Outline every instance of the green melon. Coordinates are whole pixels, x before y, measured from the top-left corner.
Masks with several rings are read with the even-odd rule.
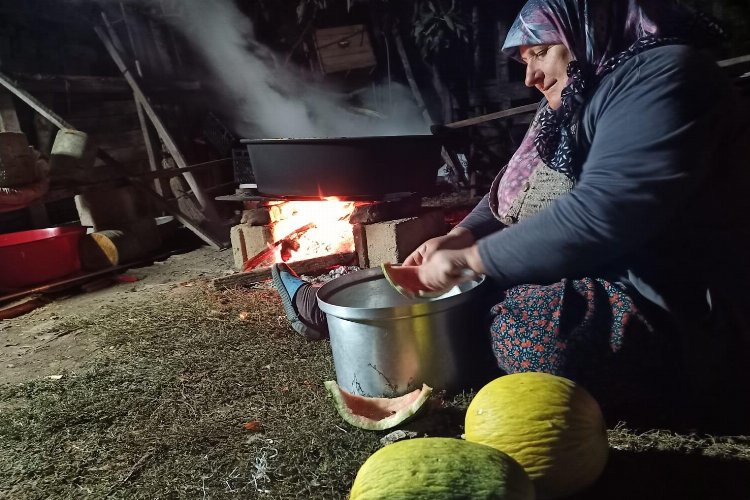
[[[521,466],[507,455],[490,447],[457,439],[445,438],[419,438],[394,443],[379,450],[369,457],[359,470],[351,489],[350,500],[449,500],[454,499],[491,500],[534,500],[534,486]]]
[[[470,441],[491,446],[508,454],[521,464],[534,482],[539,498],[559,498],[569,496],[593,484],[603,471],[607,461],[609,451],[606,427],[599,405],[588,392],[568,379],[544,373],[529,372],[503,376],[489,383],[478,392],[468,407],[465,420],[465,438]]]
[[[328,391],[340,416],[349,424],[367,430],[386,430],[406,422],[415,416],[429,398],[433,389],[424,383],[421,389],[417,389],[405,395],[394,398],[373,398],[354,395],[340,388],[335,381],[325,381],[324,385]]]

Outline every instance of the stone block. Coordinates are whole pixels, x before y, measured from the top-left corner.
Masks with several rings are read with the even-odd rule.
[[[243,225],[236,225],[231,228],[230,233],[230,238],[235,268],[241,270],[247,257],[247,254],[242,233],[242,229]]]
[[[252,226],[248,224],[239,224],[231,228],[230,233],[230,237],[235,267],[238,269],[242,269],[246,260],[250,259],[265,249],[266,249],[268,244],[273,242],[271,228],[268,226]]]
[[[273,235],[270,226],[253,226],[246,224],[241,224],[242,228],[242,236],[247,254],[247,259],[251,258],[267,248],[269,244],[273,243]]]
[[[368,267],[376,267],[384,263],[402,263],[409,254],[425,241],[431,238],[445,234],[447,229],[442,210],[431,210],[423,213],[419,216],[377,223],[364,226],[367,251]]]

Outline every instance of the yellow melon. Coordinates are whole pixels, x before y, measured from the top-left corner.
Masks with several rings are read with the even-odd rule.
[[[491,446],[509,455],[525,468],[535,485],[538,498],[561,498],[575,493],[594,483],[605,467],[609,450],[605,423],[599,405],[587,391],[568,379],[544,373],[529,372],[503,376],[489,383],[479,391],[468,407],[465,422],[466,440]]]
[[[507,455],[490,447],[458,439],[433,437],[413,439],[390,444],[371,455],[359,470],[351,490],[349,500],[534,500],[534,485],[522,467]]]

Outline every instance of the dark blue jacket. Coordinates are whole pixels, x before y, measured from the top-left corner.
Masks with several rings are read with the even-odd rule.
[[[709,325],[730,319],[739,330],[750,331],[750,197],[750,138],[745,117],[730,84],[720,68],[706,56],[686,46],[666,46],[642,52],[605,77],[583,109],[578,135],[583,163],[575,188],[547,209],[506,229],[492,216],[485,198],[461,224],[478,238],[479,252],[489,275],[504,287],[527,283],[546,284],[566,278],[597,277],[625,283],[636,298],[668,313],[676,322]]]

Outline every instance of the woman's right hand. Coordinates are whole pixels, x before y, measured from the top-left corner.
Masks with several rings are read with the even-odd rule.
[[[420,265],[435,252],[439,250],[454,250],[463,249],[469,247],[475,243],[475,239],[469,230],[459,227],[452,230],[446,235],[429,239],[412,252],[405,260],[403,265]]]

